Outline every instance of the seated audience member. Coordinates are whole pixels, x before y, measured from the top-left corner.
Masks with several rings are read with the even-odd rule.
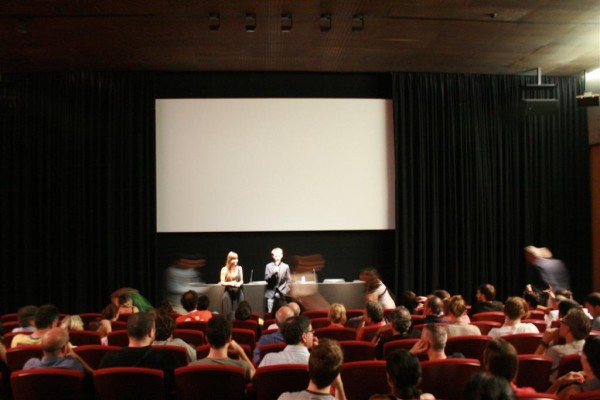
[[[155,312],[155,321],[156,331],[154,345],[166,345],[177,346],[185,348],[188,354],[188,362],[196,360],[196,351],[194,347],[179,338],[174,338],[173,335],[176,325],[174,319],[168,314],[160,312]]]
[[[587,295],[585,298],[583,303],[589,313],[593,318],[591,329],[594,330],[600,330],[600,293],[595,292]]]
[[[386,323],[384,319],[384,310],[380,303],[375,301],[368,301],[365,306],[363,317],[362,321],[360,323],[357,331],[356,340],[364,340],[364,329],[366,326],[373,327],[379,326],[380,327],[385,326]]]
[[[101,340],[103,345],[108,345],[107,336],[112,330],[112,326],[111,322],[118,320],[118,307],[111,303],[110,302],[101,312],[102,316],[99,320],[94,322],[89,325],[91,329],[95,330],[101,334]]]
[[[552,370],[551,381],[555,381],[557,370],[561,357],[570,354],[574,354],[582,351],[586,337],[590,331],[591,324],[590,320],[583,311],[577,308],[573,308],[561,319],[559,328],[552,329],[548,329],[544,332],[542,340],[536,350],[536,354],[547,355],[552,358]],[[557,344],[560,338],[565,339],[565,344]]]
[[[52,328],[43,335],[41,344],[43,352],[43,356],[41,359],[37,358],[31,358],[24,364],[23,369],[50,368],[57,368],[75,370],[90,373],[94,372],[69,346],[69,334],[67,330],[63,328]]]
[[[411,323],[411,315],[405,307],[399,306],[392,311],[390,315],[390,322],[379,330],[378,334],[374,337],[373,341],[376,345],[375,354],[376,352],[376,358],[381,359],[383,356],[383,348],[386,343],[396,340],[414,338],[421,338],[421,330],[416,330],[410,331]],[[383,338],[383,333],[391,329],[392,331],[392,337]]]
[[[111,294],[111,302],[119,307],[121,305],[120,298],[123,295],[127,295],[121,298],[124,299],[130,298],[130,312],[121,312],[121,314],[131,314],[132,307],[134,307],[139,311],[149,311],[153,309],[152,305],[150,303],[137,289],[125,287],[126,288],[121,288],[115,291]]]
[[[421,334],[421,339],[411,348],[409,352],[416,355],[427,354],[428,360],[440,360],[448,358],[465,358],[461,353],[454,353],[448,357],[445,353],[445,348],[447,340],[447,329],[443,326],[432,324],[427,324],[424,328]]]
[[[528,305],[529,310],[535,310],[539,308],[543,301],[541,293],[538,291],[534,290],[531,284],[527,284],[524,291],[522,296]]]
[[[483,284],[477,289],[476,296],[476,302],[472,306],[469,312],[470,316],[483,312],[498,311],[503,311],[503,305],[500,301],[494,301],[496,293],[495,288],[492,284]]]
[[[433,323],[443,323],[447,322],[442,318],[443,312],[443,301],[439,297],[432,295],[428,295],[423,308],[423,312],[424,318],[414,320],[412,325],[419,325]]]
[[[133,305],[133,299],[129,293],[124,293],[118,296],[119,307],[118,311],[119,315],[127,315],[137,313],[139,312],[139,308]]]
[[[18,312],[19,327],[14,328],[11,332],[29,332],[31,333],[35,331],[35,315],[39,307],[31,305],[29,305],[20,308]]]
[[[468,335],[482,335],[479,327],[470,324],[463,319],[467,316],[467,306],[461,295],[454,295],[445,302],[446,307],[445,318],[449,323],[447,327],[448,335],[449,337],[453,336]]]
[[[486,372],[490,374],[507,380],[515,393],[518,396],[536,392],[534,388],[528,387],[518,388],[514,382],[518,372],[519,364],[517,351],[512,344],[502,339],[496,339],[488,342],[484,352],[483,365]]]
[[[345,400],[346,398],[342,381],[340,376],[343,360],[343,353],[338,343],[332,340],[323,339],[311,352],[308,364],[310,382],[306,390],[299,392],[286,392],[279,396],[279,400]],[[335,396],[331,396],[331,388],[333,385]]]
[[[80,331],[84,330],[84,325],[83,321],[79,315],[69,315],[71,316],[67,316],[60,322],[59,326],[69,331],[73,330],[74,331]]]
[[[252,314],[252,309],[249,302],[244,300],[239,303],[234,313],[234,318],[237,320],[244,321],[250,319]]]
[[[379,302],[383,309],[391,309],[396,307],[394,299],[390,291],[381,280],[377,269],[370,267],[361,270],[359,274],[359,280],[366,282],[366,289],[365,300]]]
[[[260,360],[260,348],[266,344],[283,343],[284,341],[283,330],[285,325],[285,321],[289,318],[294,316],[293,310],[286,306],[281,306],[277,311],[275,315],[276,322],[279,329],[275,332],[269,334],[265,334],[261,335],[256,346],[255,346],[253,354],[253,360],[257,365]],[[273,307],[274,307],[278,299],[275,300]]]
[[[13,337],[11,344],[12,348],[23,345],[37,345],[41,344],[43,335],[51,329],[58,326],[59,312],[58,307],[48,304],[46,305],[40,306],[35,315],[35,331],[29,335],[27,334],[18,334]]]
[[[209,298],[205,295],[199,296],[197,292],[192,290],[189,290],[182,295],[181,300],[182,307],[187,311],[187,314],[177,316],[176,323],[188,322],[191,321],[207,321],[211,319],[213,315],[208,309],[210,302]]]
[[[292,316],[295,315],[294,309],[291,307],[289,307],[286,300],[283,298],[276,298],[273,303],[273,305],[271,311],[271,318],[275,318],[279,309],[284,306],[288,306],[292,312]],[[265,330],[270,330],[279,329],[278,323],[276,322],[265,327]]]
[[[145,312],[140,312],[131,315],[127,322],[127,329],[129,340],[129,345],[118,350],[108,352],[101,361],[100,368],[121,367],[125,367],[134,366],[162,370],[164,374],[165,388],[167,392],[171,392],[175,388],[174,379],[174,370],[181,366],[179,362],[175,356],[169,352],[163,351],[156,349],[151,346],[155,338],[155,322],[152,314]]]
[[[344,305],[339,303],[333,303],[330,307],[328,314],[328,318],[330,322],[329,327],[340,328],[344,328],[347,320],[346,311]]]
[[[510,385],[506,379],[481,372],[476,374],[472,375],[465,386],[464,396],[464,400],[518,400]]]
[[[231,323],[225,316],[219,315],[214,315],[208,322],[206,336],[211,348],[207,357],[190,363],[189,365],[222,365],[239,367],[245,370],[246,381],[250,381],[253,377],[255,373],[255,369],[252,363],[241,346],[232,339],[232,328]],[[235,354],[240,358],[236,360],[228,357],[228,351]]]
[[[422,305],[417,301],[417,297],[415,293],[411,291],[404,291],[398,299],[398,305],[403,306],[408,310],[410,314],[416,314],[421,310],[419,310]]]
[[[286,305],[290,308],[291,308],[295,316],[299,316],[300,315],[302,310],[299,304],[295,302],[290,302]]]
[[[589,336],[586,340],[581,356],[581,360],[583,371],[579,372],[571,372],[557,379],[547,391],[548,393],[557,394],[560,400],[567,400],[573,395],[577,393],[598,390],[600,390],[600,336]]]
[[[286,320],[283,332],[286,347],[280,352],[273,352],[265,355],[260,363],[259,367],[283,364],[308,364],[309,354],[309,349],[318,344],[318,339],[314,335],[314,331],[308,318],[303,316],[295,316]]]
[[[504,312],[506,319],[504,323],[501,327],[493,328],[489,331],[488,336],[495,338],[512,334],[525,333],[539,333],[538,329],[534,324],[521,322],[521,318],[525,315],[525,300],[519,297],[509,297],[506,301],[504,307]]]
[[[417,357],[404,350],[397,350],[388,355],[386,362],[386,374],[391,393],[383,395],[381,394],[371,396],[369,400],[391,400],[414,399],[435,399],[430,393],[423,394],[418,388],[421,380],[421,366]]]
[[[449,292],[447,290],[443,289],[437,289],[431,294],[439,298],[443,301],[444,301],[450,298],[451,296]]]

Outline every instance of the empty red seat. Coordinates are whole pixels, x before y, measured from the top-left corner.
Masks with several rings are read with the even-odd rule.
[[[502,324],[504,323],[506,317],[504,313],[499,311],[491,311],[489,312],[483,312],[472,315],[470,318],[472,322],[477,321],[493,321],[498,322]]]
[[[375,359],[375,344],[369,342],[361,341],[351,340],[349,341],[340,341],[339,343],[342,349],[344,356],[343,358],[344,362],[364,361],[373,360]]]
[[[519,366],[515,382],[518,387],[532,387],[538,392],[545,392],[549,386],[549,380],[552,364],[552,358],[548,356],[529,354],[520,355],[518,354]]]
[[[304,390],[308,387],[309,380],[308,369],[308,365],[290,364],[283,364],[257,368],[254,380],[255,382],[256,400],[276,400],[283,392],[292,392]]]
[[[180,400],[194,400],[201,397],[204,398],[218,400],[244,400],[246,383],[244,369],[232,366],[212,365],[194,365],[175,369],[175,379],[177,391],[177,398]]]
[[[87,398],[83,381],[83,372],[73,370],[57,368],[36,368],[38,369],[20,370],[11,373],[11,383],[14,400],[37,400],[53,398],[58,398],[66,400],[77,400]]]
[[[315,330],[315,334],[319,339],[326,338],[333,339],[338,341],[349,340],[356,340],[356,330],[352,328],[348,328],[326,327],[327,328],[322,328]]]
[[[41,345],[23,345],[15,348],[9,348],[6,352],[7,364],[10,370],[13,371],[21,370],[26,362],[31,358],[43,358],[43,353]]]
[[[161,400],[165,400],[164,373],[162,370],[136,367],[113,367],[94,371],[93,376],[96,400],[128,400],[132,399]]]
[[[69,342],[75,346],[90,345],[96,344],[100,346],[102,337],[99,332],[93,331],[69,331]]]
[[[373,394],[379,394],[388,393],[390,390],[387,380],[386,371],[386,362],[381,360],[374,360],[370,361],[360,361],[344,363],[342,369],[341,376],[344,386],[344,390],[348,399],[357,400],[368,400]]]
[[[512,344],[515,348],[519,354],[534,354],[542,339],[543,335],[542,333],[521,333],[519,334],[514,334],[503,336],[502,338]]]
[[[465,385],[471,376],[481,370],[481,365],[478,359],[464,359],[449,359],[425,361],[421,362],[422,370],[422,381],[420,387],[423,392],[432,393],[436,398],[447,399],[462,399]]]
[[[118,350],[122,347],[117,346],[95,345],[84,345],[82,346],[78,346],[73,349],[92,369],[98,369],[101,361],[105,354],[114,350]]]

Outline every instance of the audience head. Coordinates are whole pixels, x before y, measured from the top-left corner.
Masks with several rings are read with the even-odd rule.
[[[67,316],[61,321],[60,326],[61,327],[69,331],[80,331],[84,330],[84,325],[83,321],[79,315],[69,315],[71,316]]]
[[[65,347],[68,346],[69,338],[69,334],[67,330],[63,328],[56,327],[49,330],[43,335],[41,343],[43,351],[48,354],[54,356],[58,356],[62,354],[60,353],[66,352]]]
[[[138,340],[143,340],[149,337],[154,340],[155,329],[155,325],[154,316],[147,312],[140,312],[138,313],[131,314],[128,319],[127,324],[128,337]]]
[[[587,337],[583,349],[582,360],[582,364],[584,364],[584,371],[586,361],[593,374],[596,378],[600,378],[600,336],[594,335]],[[585,372],[589,374],[589,370]],[[591,378],[588,375],[587,379]]]
[[[119,310],[118,311],[118,307],[114,304],[110,302],[101,312],[102,316],[104,319],[111,320],[115,319]]]
[[[166,313],[158,312],[155,319],[155,330],[156,328],[155,340],[160,341],[166,341],[172,336],[176,326],[175,320],[171,316]]]
[[[378,323],[382,321],[384,317],[384,311],[383,307],[379,302],[375,301],[368,301],[365,306],[365,316],[370,319],[372,323]]]
[[[280,329],[281,330],[286,320],[294,316],[292,309],[287,306],[283,306],[276,312],[275,317],[276,323]]]
[[[540,294],[534,291],[523,292],[523,298],[528,304],[530,309],[536,309],[538,305],[542,303],[541,299]]]
[[[423,329],[421,338],[427,341],[432,349],[437,352],[444,351],[446,345],[447,339],[447,331],[444,326],[433,324],[427,324]]]
[[[446,299],[451,297],[450,293],[446,290],[442,289],[436,289],[432,294],[437,297],[441,299],[442,301]]]
[[[59,311],[57,307],[51,304],[47,304],[42,306],[37,309],[35,316],[35,327],[38,329],[45,329],[53,327],[57,325],[59,317]]]
[[[330,307],[328,315],[328,319],[332,324],[336,324],[345,325],[347,319],[346,314],[346,310],[343,304],[339,303],[333,303]]]
[[[560,329],[559,333],[561,337],[566,337],[566,332],[562,330],[565,325],[575,340],[580,340],[585,338],[589,333],[591,329],[591,322],[589,318],[581,309],[577,308],[572,308],[560,321]]]
[[[20,327],[24,327],[34,326],[35,320],[35,315],[39,307],[33,305],[29,305],[20,308],[18,312],[18,318]]]
[[[199,301],[199,297],[197,292],[192,290],[190,290],[182,294],[181,298],[180,303],[181,301],[182,306],[187,312],[191,312],[197,309]]]
[[[421,366],[417,357],[403,349],[392,352],[386,357],[386,367],[388,382],[394,396],[398,398],[406,399],[419,398],[421,391],[417,388],[421,379]]]
[[[208,296],[204,295],[200,295],[198,299],[198,307],[197,305],[198,310],[206,310],[208,309],[210,304],[210,300]]]
[[[496,293],[495,288],[493,285],[489,284],[481,284],[477,290],[477,297],[478,301],[487,302],[493,301],[495,298]]]
[[[242,320],[242,321],[250,319],[250,318],[252,314],[252,309],[249,302],[245,301],[241,301],[238,305],[235,311],[234,316],[236,320]]]
[[[589,294],[585,297],[583,304],[584,303],[585,307],[588,309],[589,313],[595,317],[599,315],[600,315],[600,293],[598,292],[594,292]]]
[[[441,315],[441,314],[443,310],[443,304],[442,300],[438,297],[433,295],[429,295],[427,298],[425,305],[424,312],[425,315],[433,315],[437,316]]]
[[[453,316],[454,318],[459,319],[465,314],[467,310],[467,306],[464,300],[461,295],[454,295],[448,299],[446,305],[445,309],[447,315]]]
[[[411,314],[415,314],[417,313],[417,309],[419,305],[416,294],[414,292],[410,291],[404,291],[401,295],[398,300],[398,304],[404,306]]]
[[[555,292],[556,297],[557,296],[561,296],[569,300],[573,300],[573,294],[570,290],[566,289],[560,289]]]
[[[289,302],[287,305],[293,312],[295,316],[299,316],[301,312],[301,309],[298,303],[294,302]]]
[[[390,320],[392,324],[393,330],[399,333],[399,334],[403,334],[407,332],[410,328],[411,324],[411,316],[408,310],[403,306],[399,306],[392,311],[390,315]]]
[[[277,312],[281,307],[286,306],[287,306],[287,303],[285,299],[283,298],[275,298],[273,302],[273,305],[271,311],[271,316],[275,316]]]
[[[285,321],[283,332],[284,340],[287,345],[297,345],[303,343],[309,348],[312,346],[313,338],[307,336],[313,334],[313,330],[309,318],[302,316],[293,316]]]
[[[231,338],[232,330],[231,322],[225,317],[221,315],[215,315],[208,321],[207,326],[206,335],[208,343],[214,348],[221,348],[227,344]]]
[[[510,343],[503,339],[499,338],[488,342],[484,354],[483,363],[486,371],[491,374],[505,379],[510,382],[515,380],[518,370],[518,353],[514,346]]]
[[[558,303],[559,317],[562,317],[566,316],[569,311],[574,308],[581,308],[581,307],[576,301],[567,299],[564,299]]]
[[[322,389],[332,384],[341,371],[343,362],[343,353],[339,344],[336,341],[325,338],[320,341],[318,345],[311,350],[308,366],[310,380],[316,385],[318,389]]]
[[[133,305],[131,296],[127,293],[124,293],[118,296],[118,302],[120,306],[124,306],[129,307]]]
[[[523,317],[525,313],[525,305],[524,307],[525,302],[522,298],[514,296],[515,297],[509,297],[504,304],[504,312],[507,317],[511,320],[515,320],[519,319]]]
[[[493,375],[488,375],[482,372],[480,372],[471,376],[465,387],[464,396],[464,400],[517,400],[513,390],[507,380]]]

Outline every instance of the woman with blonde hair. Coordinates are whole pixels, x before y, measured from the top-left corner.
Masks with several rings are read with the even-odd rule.
[[[449,298],[445,303],[445,318],[449,323],[447,327],[448,336],[475,335],[481,335],[480,329],[475,325],[471,325],[465,322],[465,317],[467,317],[467,307],[465,302],[461,295],[456,295]]]
[[[244,301],[243,284],[243,271],[242,266],[238,265],[238,254],[232,251],[230,251],[227,256],[225,266],[222,267],[220,274],[220,283],[224,288],[222,304],[222,315],[229,316],[237,307],[240,301]]]
[[[346,314],[346,310],[344,305],[339,303],[333,303],[330,307],[328,315],[328,318],[330,322],[330,327],[345,327],[347,319]]]

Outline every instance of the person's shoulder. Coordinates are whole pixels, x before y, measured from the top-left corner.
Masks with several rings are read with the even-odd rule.
[[[25,369],[23,370],[38,368],[41,364],[41,359],[37,358],[31,358],[25,362],[22,369]]]

